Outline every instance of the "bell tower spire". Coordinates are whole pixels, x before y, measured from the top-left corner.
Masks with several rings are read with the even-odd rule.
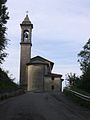
[[[21,28],[21,43],[28,43],[32,44],[31,39],[31,35],[33,27],[33,25],[30,20],[28,16],[28,14],[26,14],[26,17],[25,17],[23,22],[20,24]]]
[[[21,46],[20,61],[20,85],[25,89],[27,89],[27,76],[26,78],[27,74],[26,65],[29,61],[30,62],[31,57],[31,53],[32,39],[31,41],[32,33],[33,25],[30,20],[28,16],[28,13],[27,13],[24,19],[20,25],[21,27],[21,40],[20,44]]]

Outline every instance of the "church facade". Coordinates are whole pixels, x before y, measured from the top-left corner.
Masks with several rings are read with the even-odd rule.
[[[25,17],[23,22],[20,24],[21,28],[21,40],[20,47],[21,45],[20,58],[20,84],[24,90],[29,91],[61,91],[62,87],[62,80],[63,82],[62,76],[63,75],[59,74],[52,73],[52,71],[54,64],[53,62],[46,59],[40,56],[38,56],[31,58],[31,53],[32,41],[31,37],[32,39],[32,33],[33,25],[30,20],[27,14],[26,17]]]

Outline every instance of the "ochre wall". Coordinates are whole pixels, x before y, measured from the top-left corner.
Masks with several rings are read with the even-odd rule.
[[[51,79],[51,77],[44,77],[44,90],[47,91],[52,91],[52,86],[54,86],[53,92],[54,91],[60,91],[62,86],[60,80],[61,82],[60,77],[54,78],[54,80]]]
[[[45,76],[48,70],[47,67],[47,65],[39,64],[34,64],[26,66],[29,68],[27,69],[28,75],[28,83],[27,90],[29,91],[61,91],[62,84],[60,83],[62,83],[60,79],[60,77],[55,77],[55,75],[53,80],[52,81],[52,76]],[[52,86],[54,86],[54,89],[52,90]]]
[[[36,64],[34,65],[29,65],[28,68],[28,85],[27,90],[30,91],[36,90],[37,91],[42,91],[44,86],[43,87],[44,77],[44,65],[39,65],[41,64],[37,65]]]

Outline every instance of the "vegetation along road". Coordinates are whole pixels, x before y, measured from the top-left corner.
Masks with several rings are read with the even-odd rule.
[[[15,97],[2,101],[0,101],[0,120],[90,120],[90,110],[86,108],[83,108],[79,106],[76,106],[78,105],[73,103],[65,97],[62,93],[33,93],[29,92],[25,94],[20,96]]]

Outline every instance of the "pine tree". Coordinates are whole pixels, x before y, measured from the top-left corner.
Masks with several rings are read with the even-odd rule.
[[[8,14],[9,14],[7,11],[8,7],[7,9],[6,4],[7,0],[0,0],[0,64],[2,64],[4,60],[4,59],[7,55],[8,54],[3,51],[6,49],[8,39],[7,41],[6,36],[6,31],[7,29],[5,25],[6,25],[7,21],[9,18]]]

